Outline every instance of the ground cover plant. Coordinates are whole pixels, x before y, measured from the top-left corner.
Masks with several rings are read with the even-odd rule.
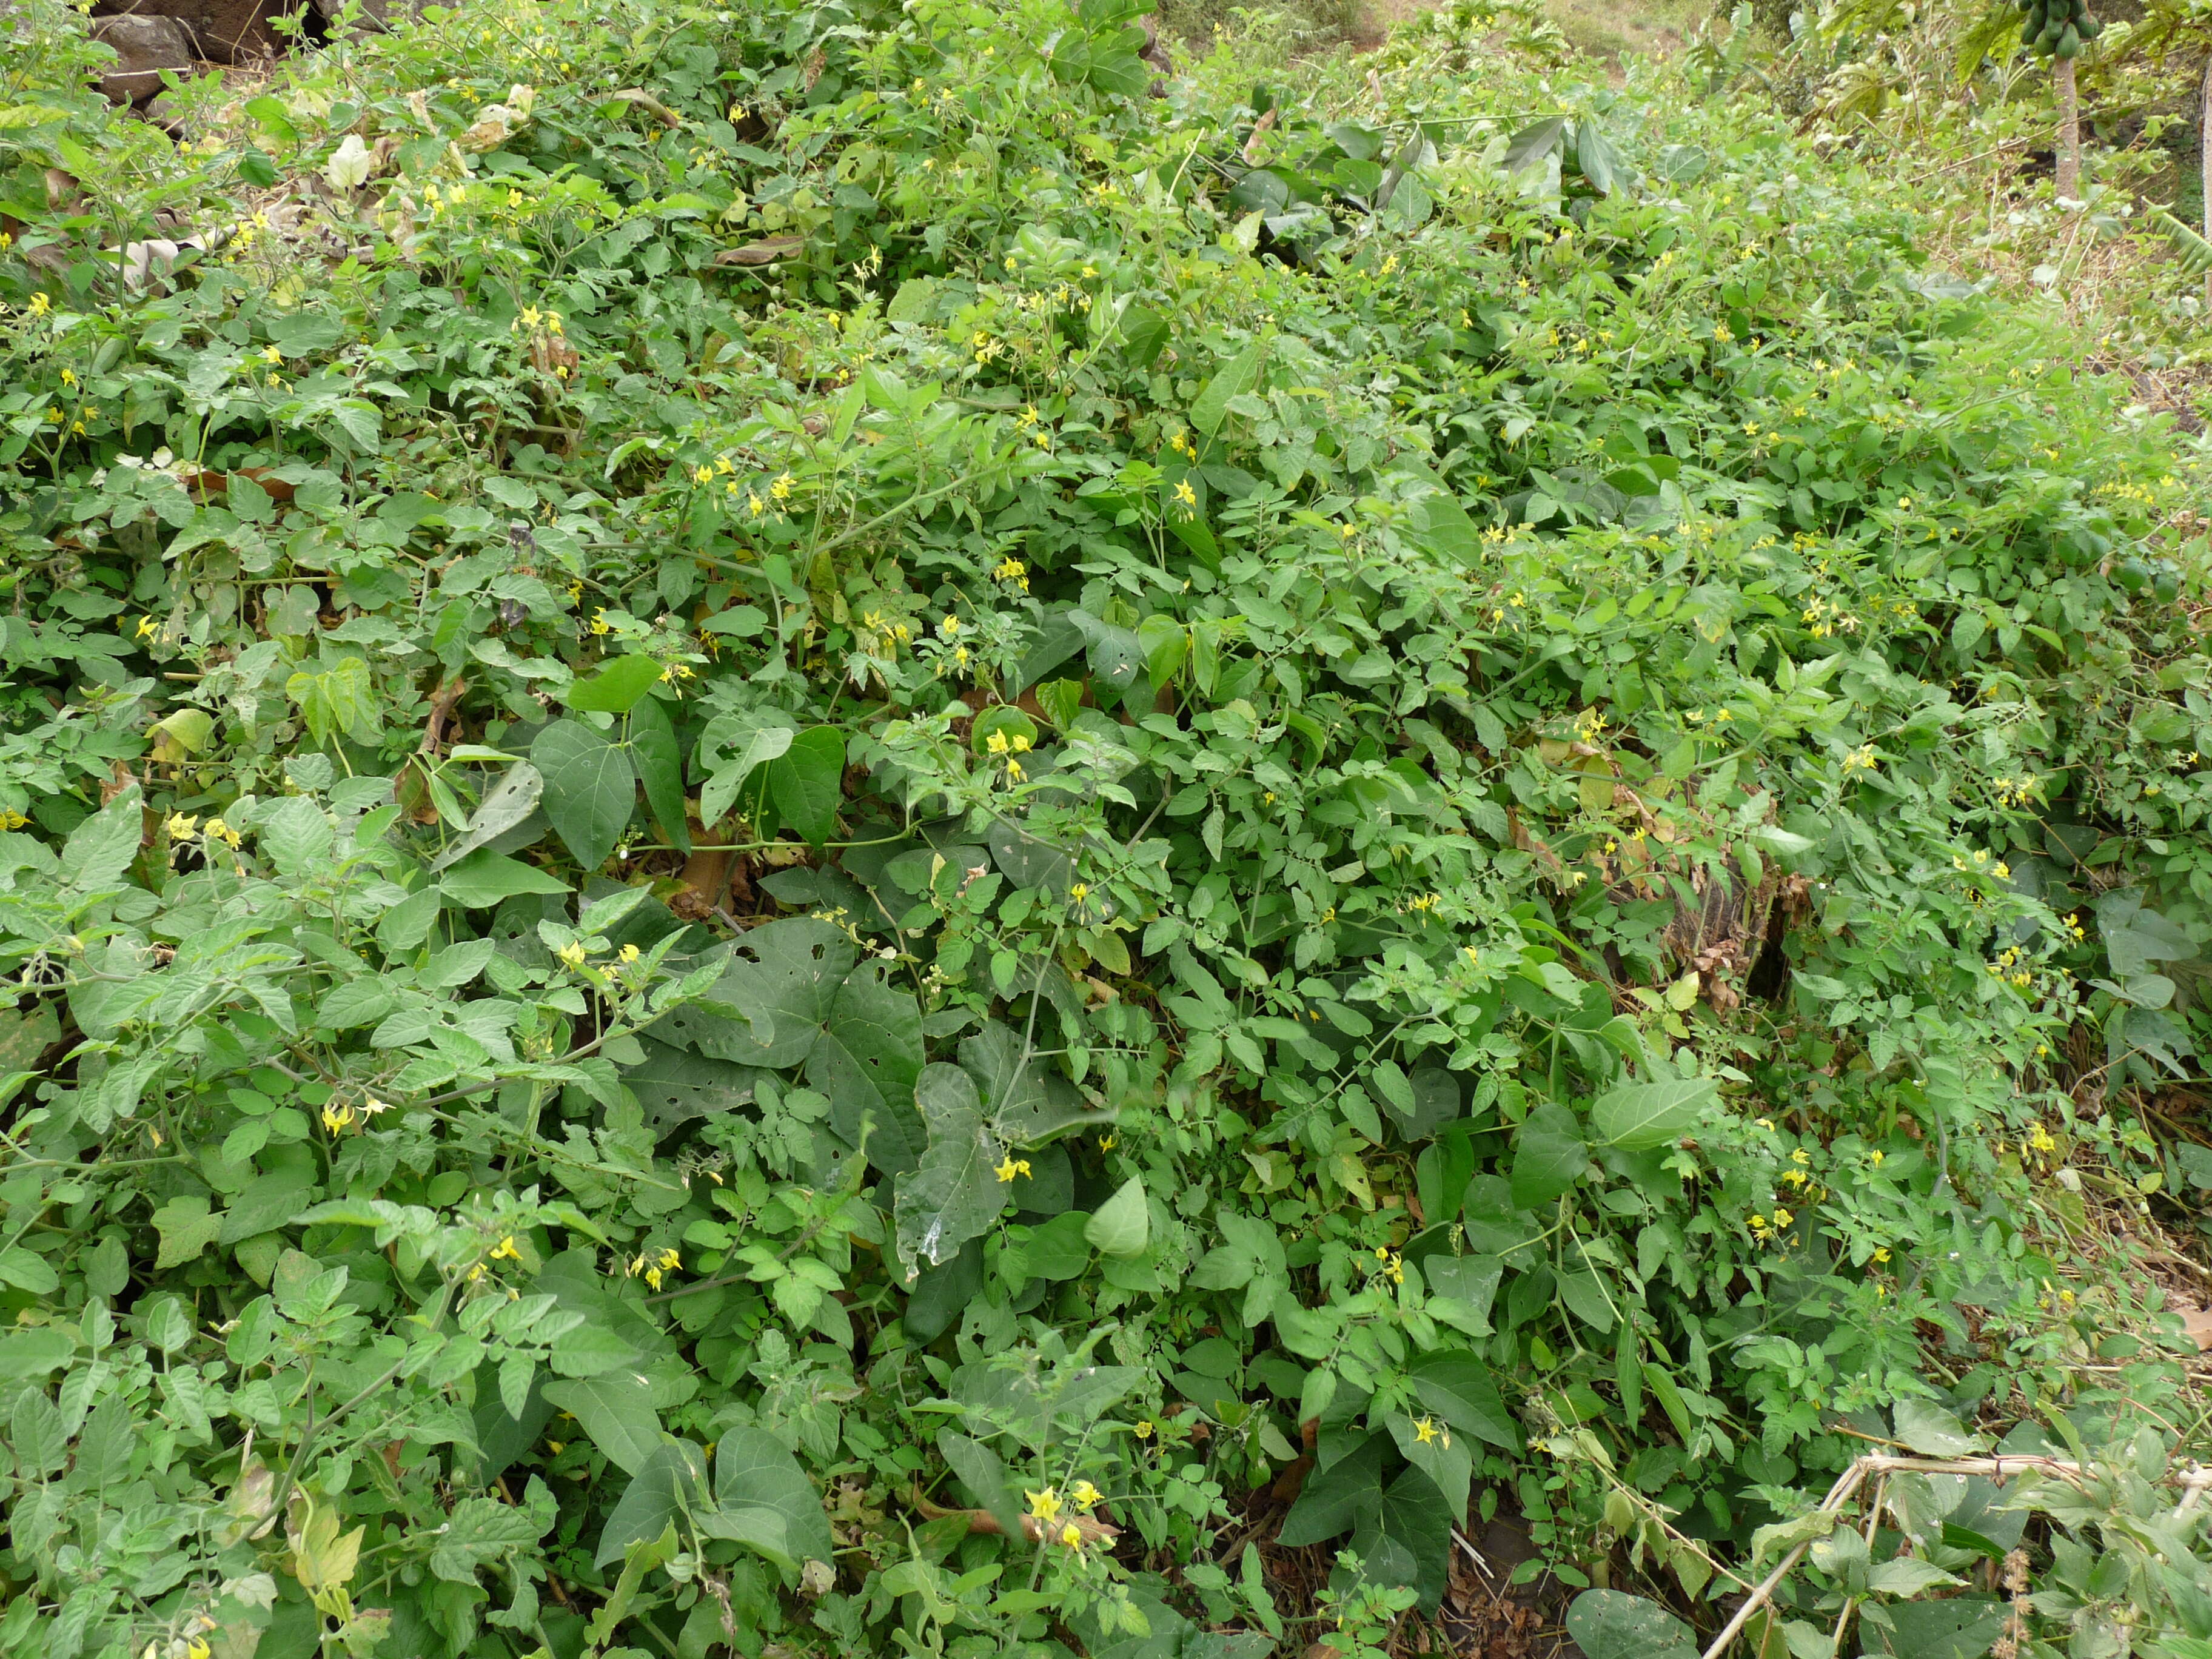
[[[1577,79],[1536,13],[1468,8],[1290,88],[1156,78],[1127,0],[629,8],[501,1],[307,56],[249,100],[199,94],[182,147],[106,109],[73,15],[32,3],[0,74],[0,817],[7,1515],[0,1650],[21,1655],[1260,1654],[1408,1641],[1446,1598],[1455,1530],[1519,1516],[1593,1656],[1673,1653],[1797,1546],[1809,1552],[1744,1638],[1770,1653],[2021,1647],[2192,1654],[2212,1637],[2197,1504],[2159,1492],[2198,1431],[2162,1292],[2112,1241],[2212,1175],[2180,1124],[2198,1076],[2212,743],[2197,473],[2124,381],[2073,373],[2045,322],[1925,264],[1911,213],[1836,187],[1776,117]],[[1987,1477],[1899,1467],[1838,1528],[1821,1497],[1873,1443],[1956,1461],[1996,1437],[2067,1462],[2017,1510]],[[1324,1593],[1290,1595],[1271,1564],[1304,1549],[1334,1565]]]

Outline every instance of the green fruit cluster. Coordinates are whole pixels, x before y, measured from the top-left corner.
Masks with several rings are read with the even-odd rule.
[[[2105,26],[2089,13],[2086,0],[2017,0],[2026,16],[2021,33],[2022,42],[2040,55],[2069,60],[2077,56],[2084,42],[2098,38]]]

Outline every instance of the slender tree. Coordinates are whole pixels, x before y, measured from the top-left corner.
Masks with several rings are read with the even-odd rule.
[[[2052,60],[2053,81],[2058,109],[2056,171],[2057,195],[2064,200],[2081,200],[2079,107],[2074,63],[2084,45],[2101,33],[2104,25],[2089,12],[2086,0],[2019,0],[2027,15],[2021,39],[2033,51]]]

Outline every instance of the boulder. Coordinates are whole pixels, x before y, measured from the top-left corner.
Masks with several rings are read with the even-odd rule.
[[[182,27],[194,52],[203,58],[225,64],[251,64],[274,58],[283,46],[267,20],[285,8],[270,0],[97,0],[93,10],[96,18],[131,16],[147,19],[169,19]]]
[[[173,18],[155,15],[128,15],[95,18],[91,24],[90,35],[118,54],[115,64],[101,75],[102,93],[117,104],[134,104],[162,92],[161,73],[166,70],[188,76],[193,70],[194,59],[185,30]]]

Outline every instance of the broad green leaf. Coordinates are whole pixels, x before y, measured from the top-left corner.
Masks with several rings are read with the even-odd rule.
[[[75,1341],[65,1331],[47,1328],[33,1328],[0,1335],[0,1380],[27,1381],[40,1379],[70,1364],[75,1351]]]
[[[1588,1659],[1697,1659],[1698,1647],[1691,1629],[1653,1601],[1610,1589],[1591,1589],[1580,1594],[1569,1608],[1565,1622],[1569,1632]]]
[[[1350,1547],[1365,1560],[1376,1582],[1407,1584],[1419,1592],[1419,1605],[1432,1611],[1438,1605],[1445,1585],[1452,1534],[1452,1511],[1448,1500],[1423,1471],[1415,1467],[1401,1472],[1385,1488],[1372,1515],[1362,1515]]]
[[[1455,1433],[1451,1426],[1431,1414],[1394,1412],[1387,1418],[1387,1426],[1401,1455],[1414,1468],[1425,1474],[1448,1501],[1462,1525],[1467,1522],[1476,1440],[1464,1432]]]
[[[548,817],[580,866],[591,872],[605,860],[629,822],[635,801],[635,774],[627,749],[577,721],[565,718],[549,724],[534,740],[530,756],[544,778],[544,803]]]
[[[276,1170],[256,1177],[232,1198],[228,1212],[222,1218],[218,1242],[228,1245],[289,1224],[314,1201],[315,1182],[310,1171],[295,1168]]]
[[[1917,1595],[1938,1586],[1958,1584],[1964,1581],[1928,1560],[1910,1557],[1901,1557],[1870,1568],[1866,1577],[1869,1589],[1881,1594],[1907,1596]]]
[[[1270,348],[1270,339],[1262,336],[1217,371],[1191,405],[1191,425],[1209,437],[1218,432],[1226,415],[1229,400],[1254,390],[1259,382]]]
[[[1517,173],[1540,161],[1558,147],[1568,125],[1568,118],[1558,115],[1543,118],[1521,130],[1510,139],[1501,163],[1508,173]]]
[[[870,1162],[888,1174],[898,1175],[917,1169],[926,1145],[926,1132],[914,1104],[915,1091],[925,1060],[920,1007],[911,993],[890,984],[885,965],[872,959],[848,974],[837,991],[826,1020],[805,1060],[807,1081],[830,1101],[830,1128],[847,1146],[860,1146],[864,1121],[869,1125],[866,1149]]]
[[[1514,1133],[1515,1158],[1510,1177],[1511,1202],[1516,1209],[1534,1209],[1551,1203],[1574,1187],[1589,1164],[1588,1150],[1572,1114],[1555,1102],[1545,1102],[1530,1113]]]
[[[650,697],[632,708],[629,717],[629,750],[651,813],[668,842],[687,856],[692,848],[684,793],[681,750],[675,728],[665,705]]]
[[[59,1279],[52,1265],[35,1251],[19,1244],[0,1249],[0,1281],[39,1296],[49,1295],[59,1287]]]
[[[623,1080],[665,1132],[688,1120],[732,1112],[754,1100],[759,1069],[696,1054],[642,1034],[637,1038],[644,1056],[641,1062],[623,1067]]]
[[[762,1555],[787,1575],[798,1568],[785,1517],[778,1511],[754,1505],[740,1505],[706,1510],[696,1517],[698,1530],[704,1536],[739,1543]]]
[[[1149,1204],[1141,1178],[1132,1176],[1093,1213],[1084,1231],[1085,1239],[1103,1255],[1127,1258],[1143,1255],[1149,1239]]]
[[[440,1579],[475,1587],[478,1571],[510,1561],[519,1554],[527,1554],[557,1519],[558,1509],[541,1485],[524,1503],[506,1503],[488,1496],[466,1497],[455,1503],[435,1533],[436,1541],[429,1558],[430,1571]]]
[[[611,1370],[636,1367],[641,1357],[636,1348],[620,1336],[600,1325],[588,1322],[571,1328],[552,1340],[549,1360],[552,1370],[562,1376],[576,1378],[595,1376]]]
[[[325,811],[312,799],[295,795],[271,803],[257,818],[258,848],[283,877],[296,882],[326,869],[335,842],[335,827]]]
[[[1524,1443],[1520,1426],[1504,1404],[1488,1367],[1470,1351],[1444,1350],[1420,1357],[1407,1368],[1407,1377],[1422,1405],[1455,1429],[1516,1453],[1522,1449]]]
[[[594,1554],[594,1565],[603,1567],[623,1558],[631,1545],[659,1536],[672,1522],[701,1506],[707,1472],[704,1454],[689,1441],[663,1440],[636,1471],[609,1516]]]
[[[895,1205],[896,1249],[899,1261],[909,1279],[924,1267],[939,1266],[954,1256],[969,1239],[980,1237],[995,1223],[1006,1201],[996,1169],[1003,1152],[985,1125],[974,1081],[958,1067],[938,1062],[922,1070],[916,1088],[916,1105],[927,1130],[927,1146],[915,1172],[897,1178]]]
[[[70,832],[60,855],[60,871],[63,880],[71,888],[83,891],[110,888],[120,881],[139,849],[144,828],[142,793],[134,784]]]
[[[1618,1086],[1598,1097],[1590,1109],[1591,1129],[1607,1144],[1626,1150],[1640,1150],[1669,1145],[1697,1126],[1717,1096],[1716,1085],[1710,1079],[1671,1079]]]
[[[1423,1258],[1419,1267],[1431,1296],[1431,1313],[1472,1335],[1487,1335],[1491,1328],[1489,1316],[1503,1272],[1499,1258],[1490,1255],[1456,1257],[1437,1255]],[[1453,1306],[1449,1313],[1436,1304],[1438,1298],[1448,1298]]]
[[[517,761],[484,796],[471,818],[464,836],[431,863],[433,872],[444,870],[522,824],[538,810],[544,792],[544,780],[535,766],[527,761]]]
[[[574,681],[563,700],[570,708],[618,714],[628,713],[647,696],[664,672],[663,665],[649,656],[630,655],[617,659],[590,678]]]
[[[990,1513],[1009,1539],[1023,1538],[1022,1519],[1024,1510],[1003,1459],[988,1445],[950,1429],[939,1433],[937,1446],[947,1464],[967,1488],[974,1502]]]
[[[561,894],[570,890],[568,885],[548,872],[514,858],[479,848],[447,869],[428,896],[433,900],[441,893],[466,908],[490,908],[513,896],[526,894]]]
[[[768,792],[783,822],[815,846],[825,842],[835,830],[836,809],[842,798],[845,748],[842,734],[831,726],[817,726],[796,735],[783,753],[765,763]]]
[[[817,1490],[786,1446],[762,1428],[736,1425],[723,1432],[715,1448],[715,1503],[726,1511],[747,1507],[770,1510],[782,1518],[789,1553],[796,1559],[834,1561],[835,1540]]]
[[[1073,1128],[1103,1121],[1073,1085],[1035,1055],[1024,1054],[1021,1037],[1004,1023],[988,1019],[975,1034],[962,1041],[958,1051],[959,1065],[975,1080],[992,1132],[1003,1140],[1021,1146],[1038,1146]]]
[[[694,774],[706,773],[699,790],[701,821],[711,827],[728,811],[756,769],[787,753],[797,734],[787,715],[757,711],[717,717],[702,731],[693,763]]]
[[[544,1387],[544,1397],[556,1408],[571,1413],[598,1448],[617,1467],[634,1476],[663,1443],[659,1420],[653,1405],[652,1389],[646,1377],[635,1371],[618,1370],[595,1376],[551,1382]]]
[[[720,978],[699,1001],[672,1012],[651,1028],[654,1036],[717,1059],[781,1071],[805,1061],[830,1018],[839,992],[858,960],[858,950],[843,933],[826,921],[793,916],[750,930],[738,940]]]
[[[223,1217],[220,1212],[210,1214],[208,1198],[198,1194],[184,1194],[170,1199],[153,1213],[152,1221],[160,1238],[156,1270],[165,1270],[197,1258],[209,1245],[215,1243],[223,1230]]]
[[[1379,1511],[1382,1494],[1382,1473],[1385,1455],[1392,1443],[1387,1436],[1370,1433],[1355,1448],[1326,1467],[1309,1472],[1297,1498],[1284,1518],[1277,1540],[1286,1549],[1324,1542],[1350,1530],[1364,1515]]]
[[[1970,1434],[1954,1414],[1927,1401],[1910,1396],[1899,1400],[1893,1412],[1896,1436],[1914,1451],[1930,1457],[1954,1457],[1972,1455],[1980,1450],[1980,1443]]]

